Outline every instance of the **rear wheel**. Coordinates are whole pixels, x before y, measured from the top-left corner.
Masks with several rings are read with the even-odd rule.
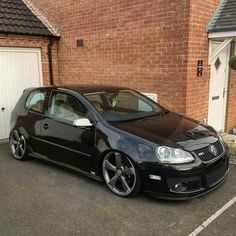
[[[26,141],[23,135],[18,132],[17,130],[14,130],[11,135],[10,140],[11,151],[15,159],[20,160],[24,160],[28,158],[27,146]]]
[[[111,152],[106,155],[103,161],[102,168],[104,179],[109,189],[114,193],[119,196],[125,197],[129,197],[137,195],[140,192],[141,188],[141,182],[139,173],[137,169],[130,159],[124,155],[120,153],[116,152]]]

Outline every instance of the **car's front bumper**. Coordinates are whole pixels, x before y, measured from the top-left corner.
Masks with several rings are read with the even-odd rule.
[[[229,157],[226,152],[221,158],[214,162],[207,164],[199,162],[187,165],[177,166],[164,165],[157,163],[144,163],[142,173],[144,188],[145,192],[159,198],[165,199],[180,200],[190,199],[195,197],[200,196],[213,190],[223,183],[227,177],[229,170]],[[176,188],[176,186],[184,186],[184,188]]]

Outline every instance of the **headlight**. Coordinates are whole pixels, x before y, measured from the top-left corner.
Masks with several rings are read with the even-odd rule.
[[[160,162],[170,164],[179,164],[188,163],[194,161],[194,159],[192,155],[190,153],[178,148],[169,147],[165,146],[161,146],[157,148],[156,151],[157,156],[160,161]]]

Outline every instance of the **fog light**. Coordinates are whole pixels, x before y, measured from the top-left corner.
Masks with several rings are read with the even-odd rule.
[[[188,184],[186,183],[177,183],[175,186],[175,190],[179,192],[183,192],[187,190],[188,186]]]

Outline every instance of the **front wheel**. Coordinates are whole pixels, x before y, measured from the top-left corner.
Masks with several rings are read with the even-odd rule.
[[[13,155],[14,158],[18,160],[24,160],[28,158],[27,146],[26,141],[23,135],[21,134],[16,130],[14,130],[11,135],[10,139],[10,143],[11,151]]]
[[[116,152],[111,152],[106,155],[103,161],[102,168],[102,170],[105,182],[109,189],[114,193],[119,196],[124,197],[129,197],[137,195],[140,192],[141,188],[141,182],[139,173],[137,169],[130,159],[124,155],[120,153]]]

